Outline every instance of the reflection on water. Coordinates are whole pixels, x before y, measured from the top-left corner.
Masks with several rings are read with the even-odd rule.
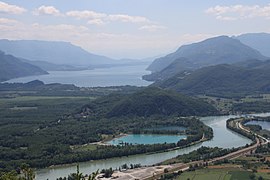
[[[149,134],[129,134],[131,135],[124,136],[113,140],[108,142],[109,144],[116,145],[120,145],[124,143],[135,144],[162,144],[166,142],[167,143],[176,143],[180,140],[186,138],[186,136],[184,135],[167,135]]]

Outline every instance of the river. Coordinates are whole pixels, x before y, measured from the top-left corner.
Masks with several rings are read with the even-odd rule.
[[[214,116],[204,117],[200,119],[207,125],[213,128],[214,133],[214,137],[212,140],[197,144],[193,146],[187,148],[175,150],[167,152],[151,154],[147,155],[145,154],[119,158],[115,158],[104,160],[94,161],[79,163],[80,167],[80,171],[85,174],[89,174],[94,171],[112,167],[113,168],[117,168],[126,163],[131,164],[152,165],[177,156],[178,155],[185,154],[197,149],[202,146],[218,147],[227,148],[238,147],[243,146],[252,142],[248,138],[233,132],[226,128],[226,120],[230,118],[237,117],[237,116],[230,115],[228,116]],[[63,177],[68,175],[68,174],[76,172],[76,164],[72,164],[74,165],[58,166],[50,168],[41,169],[36,172],[36,178],[39,180],[54,180],[59,177]],[[261,116],[270,116],[270,113],[265,113],[261,114],[255,114]]]

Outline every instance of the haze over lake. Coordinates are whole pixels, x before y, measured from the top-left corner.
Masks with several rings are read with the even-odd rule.
[[[45,75],[33,76],[18,78],[6,81],[12,83],[19,82],[24,83],[35,80],[40,80],[47,84],[52,83],[73,84],[80,87],[93,87],[118,86],[126,85],[139,86],[146,86],[152,83],[147,81],[142,80],[142,75],[149,74],[149,72],[145,70],[147,66],[145,65],[137,65],[135,66],[126,66],[106,68],[100,68],[92,70],[72,71],[49,71],[49,74]]]

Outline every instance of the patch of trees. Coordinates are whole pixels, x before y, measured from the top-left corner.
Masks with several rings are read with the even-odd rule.
[[[32,170],[28,164],[21,164],[20,168],[16,171],[15,170],[8,172],[4,173],[0,173],[0,180],[34,180],[35,178],[35,174],[33,170]],[[21,175],[20,173],[21,171]]]
[[[269,143],[265,145],[258,146],[255,152],[258,153],[262,153],[266,154],[270,153],[270,144]]]
[[[252,134],[242,130],[243,129],[241,129],[237,127],[235,127],[235,123],[233,121],[237,120],[233,118],[226,121],[226,127],[231,130],[240,134],[246,137],[247,137],[252,140],[255,141],[255,135]]]
[[[270,103],[268,102],[261,101],[257,101],[255,102],[251,102],[237,103],[233,104],[232,110],[235,112],[252,113],[258,113],[269,112],[270,110]]]
[[[246,124],[245,126],[250,129],[250,130],[254,132],[258,132],[262,130],[262,127],[260,125]]]
[[[205,147],[203,146],[198,149],[187,154],[181,155],[176,157],[176,160],[182,162],[186,163],[188,162],[201,160],[206,161],[214,158],[223,156],[237,150],[238,149],[226,149],[215,147],[213,148],[209,147]]]
[[[84,175],[84,174],[80,172],[79,167],[79,165],[77,165],[77,169],[76,173],[72,173],[69,175],[67,176],[69,177],[62,177],[55,179],[58,180],[95,180],[99,173],[99,170],[95,171],[97,172],[92,172],[91,174],[87,175],[88,174]],[[109,173],[111,173],[112,175],[113,172],[110,168],[108,172]],[[101,170],[105,172],[106,171],[108,170]]]

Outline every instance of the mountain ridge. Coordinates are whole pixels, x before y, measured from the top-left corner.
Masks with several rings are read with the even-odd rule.
[[[257,50],[262,54],[265,56],[266,56],[270,57],[270,33],[245,33],[247,34],[242,34],[238,36],[233,36],[233,38],[240,40],[242,43],[247,45]]]
[[[201,68],[190,73],[186,74],[182,72],[168,79],[163,81],[157,82],[153,85],[166,89],[171,89],[186,94],[212,95],[217,96],[244,95],[260,93],[266,93],[270,91],[270,61],[268,61],[256,63],[257,65],[254,64],[255,61],[245,62],[234,64],[223,64],[210,66]]]
[[[109,58],[104,56],[93,54],[89,52],[78,46],[74,45],[69,42],[57,41],[53,41],[31,40],[14,40],[0,39],[0,49],[8,54],[11,54],[18,57],[33,61],[43,61],[56,64],[80,65],[94,65],[109,64],[114,62],[114,59]]]
[[[28,63],[22,61],[18,58],[15,57],[11,55],[6,54],[2,51],[0,51],[0,82],[6,81],[10,79],[27,76],[34,75],[40,75],[47,74],[49,73],[45,71],[38,67]]]
[[[240,42],[240,40],[234,39],[227,36],[217,36],[219,37],[210,38],[200,42],[182,46],[176,51],[164,57],[155,60],[148,68],[148,70],[151,70],[154,74],[143,77],[147,80],[153,80],[169,78],[168,76],[162,77],[162,73],[175,75],[181,70],[187,70],[192,69],[194,70],[199,68],[213,65],[226,63],[230,64],[247,60],[252,59],[264,60],[268,58],[260,54],[260,52]],[[160,76],[155,77],[156,73],[160,73],[161,72]],[[174,67],[182,67],[179,71]],[[170,72],[163,72],[167,67],[167,71],[172,71]],[[169,69],[171,63],[175,64]]]

